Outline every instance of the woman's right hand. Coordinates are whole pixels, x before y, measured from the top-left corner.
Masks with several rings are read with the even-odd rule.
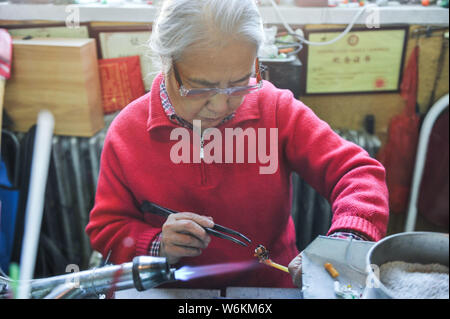
[[[174,264],[178,262],[181,257],[192,257],[200,255],[205,248],[207,247],[211,240],[210,236],[206,232],[204,227],[213,227],[214,223],[211,217],[202,216],[194,213],[186,212],[181,212],[183,213],[171,214],[162,227],[162,233],[160,251],[160,256],[166,257],[169,264]]]
[[[289,273],[290,273],[292,278],[293,284],[300,288],[302,288],[302,258],[301,254],[299,254],[289,263],[288,267]]]

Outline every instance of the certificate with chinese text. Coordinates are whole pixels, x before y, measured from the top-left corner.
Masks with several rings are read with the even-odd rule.
[[[403,63],[405,42],[407,32],[406,28],[352,31],[336,42],[329,45],[318,46],[308,45],[306,72],[305,94],[352,93],[391,92],[398,91]],[[309,32],[309,41],[316,42],[327,42],[337,37],[342,31],[322,31],[313,31]]]

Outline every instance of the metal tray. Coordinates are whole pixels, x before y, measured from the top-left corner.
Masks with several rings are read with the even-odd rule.
[[[369,250],[375,243],[372,242],[347,239],[330,238],[322,236],[318,236],[302,253],[302,290],[304,299],[336,299],[341,298],[335,294],[334,285],[336,280],[343,286],[351,285],[352,289],[357,293],[358,299],[362,296],[366,283],[366,267],[365,258]],[[331,263],[340,275],[334,280],[323,266],[327,262]]]

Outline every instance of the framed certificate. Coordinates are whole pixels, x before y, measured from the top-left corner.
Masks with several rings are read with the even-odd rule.
[[[304,94],[339,94],[360,93],[399,92],[404,59],[406,42],[408,30],[406,26],[380,29],[357,29],[350,32],[338,41],[328,45],[307,45],[303,59],[306,60],[304,79]],[[312,30],[306,32],[307,39],[313,42],[327,42],[335,38],[342,33],[342,30]]]

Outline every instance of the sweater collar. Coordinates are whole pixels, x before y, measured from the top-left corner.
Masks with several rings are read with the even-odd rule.
[[[147,121],[147,132],[155,128],[163,126],[170,127],[176,127],[176,124],[170,121],[163,108],[160,93],[160,85],[163,80],[163,74],[159,73],[153,81],[150,96],[149,115]],[[235,112],[234,118],[227,122],[225,126],[237,126],[238,123],[249,120],[255,120],[260,118],[260,114],[258,104],[258,93],[254,93],[246,96],[243,102]]]

